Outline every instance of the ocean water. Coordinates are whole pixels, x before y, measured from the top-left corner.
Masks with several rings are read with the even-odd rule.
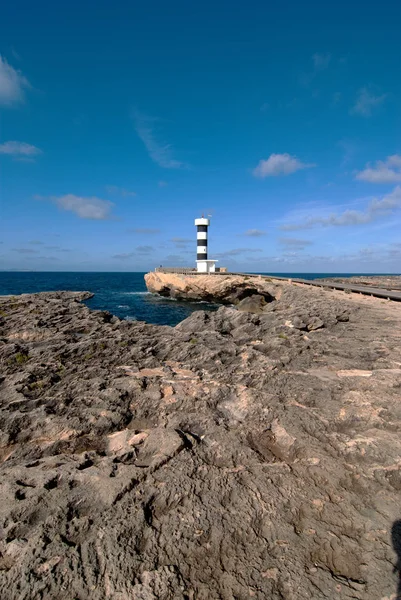
[[[0,295],[30,293],[45,291],[65,290],[72,291],[90,291],[96,295],[86,302],[89,308],[107,310],[122,319],[127,319],[145,321],[149,323],[173,326],[185,319],[193,312],[197,310],[217,310],[217,305],[200,302],[182,302],[156,296],[148,293],[144,281],[144,273],[131,273],[45,272],[8,272],[2,271],[0,275]],[[308,279],[337,276],[350,276],[359,274],[298,273],[270,273],[270,275]]]
[[[107,310],[122,319],[145,321],[149,323],[173,326],[185,319],[193,312],[197,310],[216,310],[218,305],[199,302],[181,302],[153,295],[147,292],[144,280],[144,273],[112,273],[48,272],[0,272],[0,295],[31,293],[62,290],[73,291],[90,291],[96,295],[84,303],[92,309]]]

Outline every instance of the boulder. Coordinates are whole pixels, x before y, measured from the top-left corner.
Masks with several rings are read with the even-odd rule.
[[[236,307],[238,311],[254,313],[258,314],[263,312],[267,303],[265,297],[259,294],[254,294],[247,297],[242,300],[238,303]]]

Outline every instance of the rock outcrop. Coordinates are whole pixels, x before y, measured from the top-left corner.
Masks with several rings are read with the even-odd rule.
[[[263,297],[265,302],[272,302],[282,288],[264,279],[246,276],[226,275],[184,275],[172,273],[150,272],[145,275],[145,282],[149,291],[163,296],[179,299],[212,302],[229,305],[238,303],[246,298],[256,294]]]
[[[395,598],[401,561],[401,513],[400,305],[376,299],[283,284],[272,288],[272,302],[258,298],[242,300],[241,310],[223,306],[215,312],[197,312],[174,328],[120,320],[105,311],[91,311],[77,300],[86,297],[65,292],[0,298],[0,596],[2,600],[70,599],[113,600],[225,600],[253,598],[257,600],[358,599]]]

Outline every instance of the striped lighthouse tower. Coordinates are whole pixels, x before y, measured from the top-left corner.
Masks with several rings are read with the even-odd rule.
[[[207,252],[207,244],[208,228],[210,224],[210,220],[202,217],[202,218],[195,219],[195,224],[197,228],[197,261],[207,260],[208,257]]]
[[[215,263],[218,261],[212,260],[208,260],[208,228],[210,224],[210,219],[202,217],[195,220],[195,225],[197,229],[197,271],[199,272],[208,273],[215,272]]]

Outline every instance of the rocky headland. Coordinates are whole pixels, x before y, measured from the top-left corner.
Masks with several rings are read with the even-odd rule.
[[[236,275],[231,274],[225,275],[192,275],[158,272],[150,272],[145,275],[145,282],[148,290],[152,293],[179,300],[191,300],[213,302],[229,305],[238,304],[243,300],[254,295],[264,298],[265,303],[275,300],[277,296],[281,294],[281,287],[274,284],[272,280],[260,277]]]
[[[174,328],[120,320],[106,311],[90,311],[83,302],[89,293],[56,292],[0,298],[0,597],[5,600],[65,599],[88,600],[225,600],[384,599],[397,598],[401,552],[401,305],[384,300],[282,283],[252,281],[256,289],[223,300],[238,307],[223,306],[215,312],[198,311]]]

